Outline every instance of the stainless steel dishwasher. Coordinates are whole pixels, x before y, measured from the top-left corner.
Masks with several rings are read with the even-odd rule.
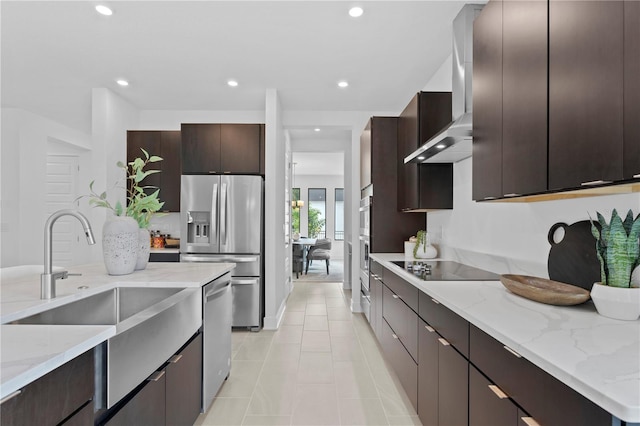
[[[232,300],[231,291],[231,275],[228,273],[203,286],[203,374],[202,411],[205,412],[209,407],[222,384],[229,374],[231,363]]]

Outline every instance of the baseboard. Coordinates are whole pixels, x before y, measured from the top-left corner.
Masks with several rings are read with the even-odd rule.
[[[263,329],[268,330],[277,330],[282,321],[286,307],[287,296],[285,297],[278,310],[277,314],[274,316],[265,316]]]

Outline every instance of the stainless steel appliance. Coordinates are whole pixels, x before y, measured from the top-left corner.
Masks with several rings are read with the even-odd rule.
[[[264,184],[262,176],[212,175],[183,175],[181,182],[181,230],[180,249],[182,262],[232,262],[237,264],[231,275],[232,306],[232,326],[257,330],[261,328],[264,314],[264,299],[263,280],[264,274],[263,251],[264,243],[263,232],[263,200]]]
[[[360,233],[359,237],[360,243],[360,259],[359,263],[360,267],[359,278],[360,276],[361,300],[361,305],[366,318],[369,319],[370,313],[370,297],[369,274],[370,229],[370,220],[372,197],[368,195],[360,200]]]
[[[202,299],[203,307],[203,354],[202,413],[207,410],[230,371],[231,359],[231,320],[232,316],[231,301],[231,279],[230,274],[226,274],[204,286]]]

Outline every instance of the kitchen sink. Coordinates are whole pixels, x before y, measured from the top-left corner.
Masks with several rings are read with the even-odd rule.
[[[114,325],[117,333],[104,344],[97,347],[96,356],[96,409],[110,408],[146,379],[168,359],[179,350],[182,346],[202,325],[202,288],[126,287],[118,287],[12,322],[12,324],[71,325]]]

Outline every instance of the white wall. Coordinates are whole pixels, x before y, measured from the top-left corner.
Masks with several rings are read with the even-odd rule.
[[[79,153],[86,152],[91,146],[91,136],[60,124],[44,117],[19,109],[2,109],[2,130],[1,153],[2,178],[0,188],[1,256],[0,263],[2,267],[24,264],[43,264],[44,239],[43,233],[46,217],[45,200],[46,158],[48,153],[59,153],[55,147],[62,143]],[[81,156],[81,170],[91,170],[92,166],[87,156]],[[93,246],[86,251],[93,254],[97,249]],[[80,259],[76,263],[85,261],[88,259]],[[58,140],[58,144],[50,143]],[[86,214],[88,209],[83,209]]]
[[[182,123],[265,123],[265,111],[230,111],[222,110],[218,111],[198,110],[141,110],[138,130],[180,130]]]
[[[449,55],[448,57],[439,68],[432,76],[428,82],[422,90],[425,91],[451,91],[453,86],[452,75],[453,70],[452,67],[452,55]]]
[[[300,211],[300,235],[309,236],[308,229],[308,210],[309,206],[308,193],[308,188],[324,188],[326,191],[326,220],[325,224],[326,236],[333,241],[332,245],[331,254],[332,258],[343,259],[344,247],[341,241],[335,241],[334,235],[335,223],[335,216],[334,212],[335,200],[335,188],[344,188],[344,176],[340,175],[302,175],[296,174],[295,179],[295,187],[300,188],[301,194],[301,198],[304,202],[304,206]]]

